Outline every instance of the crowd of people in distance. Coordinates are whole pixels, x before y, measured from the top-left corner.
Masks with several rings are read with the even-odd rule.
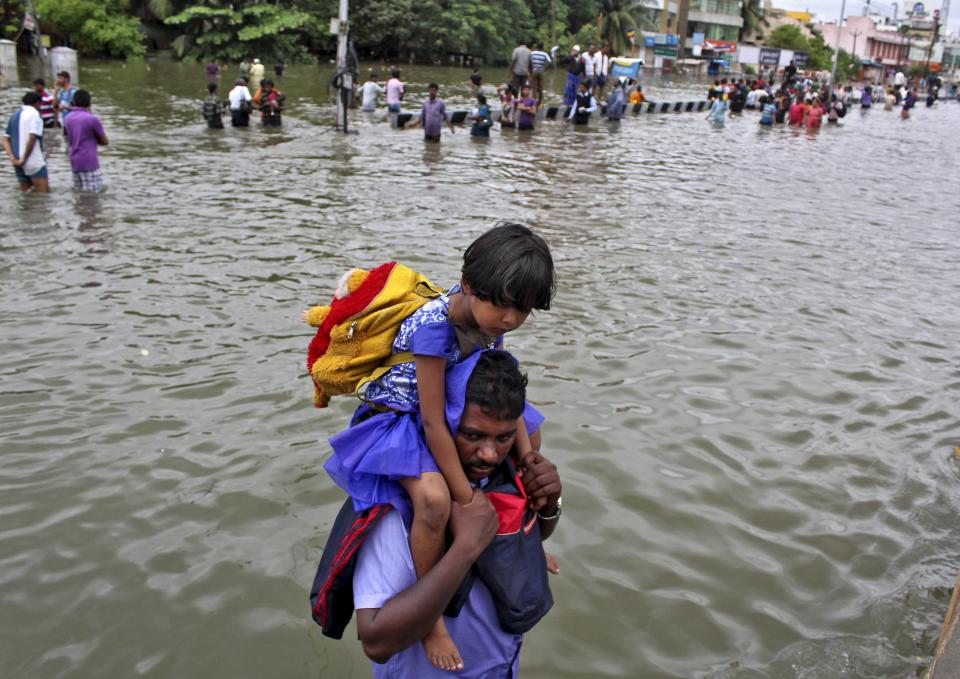
[[[202,113],[208,127],[214,129],[224,129],[223,118],[229,111],[232,127],[249,127],[250,116],[255,110],[259,111],[261,124],[266,127],[281,127],[286,95],[277,87],[274,79],[264,78],[264,66],[257,57],[251,63],[244,59],[239,66],[240,73],[226,99],[221,98],[218,82],[227,69],[214,60],[205,67],[208,78],[207,95],[203,102]],[[274,67],[275,74],[278,80],[283,76],[285,64],[279,59]]]
[[[592,44],[582,52],[578,44],[562,59],[557,59],[556,48],[547,53],[539,42],[532,49],[521,41],[511,54],[507,80],[497,87],[486,84],[479,68],[474,68],[467,81],[475,96],[476,105],[466,115],[472,137],[487,138],[496,123],[503,129],[534,130],[538,112],[544,105],[544,69],[551,64],[564,64],[566,71],[562,120],[577,125],[586,125],[598,111],[608,120],[619,121],[628,108],[648,101],[641,85],[635,78],[617,76],[608,46]],[[760,124],[767,126],[783,122],[817,130],[824,120],[835,125],[845,115],[852,102],[852,87],[828,88],[826,84],[803,76],[792,61],[785,69],[780,87],[763,79],[716,80],[707,93],[710,106],[707,118],[721,126],[729,115],[740,115],[744,109],[761,111]],[[261,124],[270,127],[280,126],[285,98],[273,80],[263,78],[264,67],[258,58],[240,63],[240,75],[225,101],[219,95],[218,80],[226,69],[214,61],[207,65],[208,94],[203,104],[203,116],[210,128],[223,128],[223,117],[229,111],[233,127],[247,127],[253,110],[259,110]],[[376,112],[380,95],[384,95],[388,114],[399,114],[407,91],[399,68],[393,68],[384,84],[373,69],[355,91],[363,113]],[[453,117],[439,94],[439,85],[432,82],[411,127],[422,127],[426,141],[440,141],[444,124],[454,133]],[[872,107],[875,95],[887,110],[899,104],[905,118],[918,99],[917,87],[910,87],[900,73],[895,82],[884,91],[865,85],[859,100],[864,109]],[[936,101],[942,83],[937,76],[924,83],[928,89],[927,106]],[[284,65],[279,61],[274,68],[278,80],[283,75]]]
[[[766,83],[762,78],[748,81],[742,78],[738,80],[719,79],[708,89],[707,97],[711,104],[707,118],[717,125],[723,125],[727,115],[739,115],[744,110],[761,110],[760,124],[766,126],[785,123],[789,125],[814,129],[820,128],[825,117],[828,124],[838,124],[857,100],[862,109],[869,109],[882,102],[884,110],[891,110],[897,106],[901,106],[901,118],[907,118],[919,99],[918,90],[926,90],[926,106],[931,107],[939,98],[943,83],[941,77],[935,75],[911,84],[902,73],[897,73],[892,84],[884,88],[866,83],[857,94],[852,84],[835,88],[811,79],[791,74],[791,70],[787,69],[785,78],[777,88],[774,82]]]
[[[55,90],[52,94],[47,90],[44,78],[35,78],[32,89],[23,95],[21,108],[9,118],[2,139],[3,148],[16,176],[20,190],[41,193],[49,192],[49,175],[44,149],[44,131],[62,128],[67,142],[74,189],[83,192],[101,192],[106,185],[100,165],[98,147],[108,145],[108,139],[99,118],[91,112],[91,93],[71,83],[71,74],[65,70],[57,73]]]

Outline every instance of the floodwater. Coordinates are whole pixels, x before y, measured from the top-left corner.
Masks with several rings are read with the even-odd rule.
[[[958,430],[960,298],[957,174],[960,104],[946,102],[901,121],[897,112],[853,110],[840,127],[815,133],[758,127],[754,113],[715,129],[698,114],[651,116],[574,130],[552,121],[530,136],[494,130],[489,142],[470,139],[465,128],[428,147],[419,133],[356,117],[357,136],[329,132],[328,68],[293,67],[284,78],[289,110],[282,130],[205,130],[198,112],[206,81],[198,65],[87,63],[80,68],[112,143],[101,159],[112,188],[101,196],[73,195],[62,140],[49,143],[52,195],[18,195],[8,167],[0,184],[0,287],[2,318],[0,413],[0,677],[366,677],[370,670],[351,629],[340,643],[325,639],[309,617],[307,594],[324,540],[342,496],[323,473],[328,435],[343,428],[351,403],[315,411],[303,363],[310,330],[297,322],[301,307],[324,301],[344,269],[398,258],[450,285],[465,245],[498,219],[530,222],[551,243],[560,274],[557,302],[507,339],[530,373],[532,399],[547,416],[544,453],[558,463],[564,482],[564,517],[550,545],[563,569],[552,581],[557,605],[525,641],[521,672],[528,678],[584,677],[813,678],[912,676],[928,663],[960,561]],[[466,70],[414,68],[408,75],[414,99],[436,78],[453,106],[467,103]],[[704,90],[698,83],[650,81],[652,98],[692,99]],[[0,90],[4,121],[20,95]]]

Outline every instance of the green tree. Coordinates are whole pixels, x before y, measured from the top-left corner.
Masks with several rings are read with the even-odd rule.
[[[119,57],[138,56],[144,53],[143,38],[139,19],[128,15],[129,7],[121,0],[36,0],[35,6],[41,17],[53,27],[55,32],[67,38],[81,53]]]
[[[821,33],[811,26],[807,26],[811,29],[812,37],[808,40],[809,45],[808,50],[810,57],[811,66],[816,70],[828,70],[832,68],[834,50],[825,41]]]
[[[628,34],[632,31],[638,31],[642,29],[653,29],[653,20],[646,8],[634,0],[601,0],[598,21],[601,36],[601,40],[609,46],[613,55],[629,55],[632,51],[632,43]]]
[[[831,70],[834,50],[827,45],[820,33],[811,29],[812,37],[808,38],[803,34],[799,27],[792,25],[783,25],[774,30],[766,41],[767,46],[805,52],[809,57],[809,62],[811,70]]]
[[[766,40],[765,45],[769,47],[788,49],[796,51],[807,51],[809,48],[809,42],[807,38],[797,26],[793,25],[783,25],[774,30]]]
[[[567,13],[568,17],[568,30],[571,34],[575,34],[585,25],[589,23],[595,23],[596,19],[600,12],[600,7],[597,0],[564,0],[568,9]]]
[[[570,39],[570,48],[574,45],[579,45],[582,51],[586,51],[591,44],[599,45],[602,41],[599,28],[594,21],[583,25],[580,28]]]
[[[269,54],[292,61],[306,59],[308,55],[302,37],[318,19],[300,8],[258,3],[251,1],[231,3],[209,0],[207,4],[195,4],[176,14],[166,17],[164,24],[182,27],[183,32],[173,43],[178,56],[190,56],[200,59],[213,58],[237,60],[256,53]]]

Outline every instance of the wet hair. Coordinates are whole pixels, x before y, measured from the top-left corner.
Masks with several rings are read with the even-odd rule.
[[[33,84],[36,85],[40,85],[41,87],[45,87],[45,80],[42,78],[37,78],[33,80]]]
[[[91,101],[91,96],[90,92],[84,89],[78,89],[74,95],[74,105],[81,108],[89,108]]]
[[[26,92],[22,98],[22,104],[30,106],[34,106],[38,103],[40,103],[42,99],[39,93],[34,90],[30,90]]]
[[[477,99],[478,103],[482,105],[486,105],[487,103],[487,99],[485,95],[481,93],[477,93]]]
[[[542,51],[544,49],[544,45],[542,41],[538,41],[535,46],[536,48],[537,49]]]
[[[391,77],[398,78],[400,77],[401,71],[398,69],[392,69],[391,72]]]
[[[433,82],[430,82],[428,86],[428,90],[431,89],[435,89],[439,90],[439,86],[437,83]]]
[[[462,272],[463,280],[477,298],[502,307],[512,307],[522,311],[537,310],[549,310],[556,291],[556,285],[553,261],[549,248],[544,240],[525,225],[507,222],[501,222],[475,240],[465,251]]]
[[[523,414],[526,398],[527,377],[520,370],[515,358],[506,351],[496,350],[483,351],[478,359],[476,365],[467,382],[465,393],[464,406],[475,403],[486,415],[503,420],[515,420]]]
[[[215,83],[209,83],[208,86],[208,92],[212,93],[216,91],[218,89],[218,85]]]
[[[266,85],[274,86],[274,81],[271,79],[265,79],[261,81],[261,86]]]

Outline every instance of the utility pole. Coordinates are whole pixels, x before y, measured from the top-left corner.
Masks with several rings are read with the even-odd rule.
[[[838,64],[840,39],[845,10],[845,0],[842,1],[840,16],[837,28],[837,34],[831,74],[830,89],[828,92],[827,103],[829,106],[829,93],[831,93],[836,83],[836,76]]]
[[[678,62],[685,58],[685,44],[688,27],[688,19],[690,4],[690,0],[677,0],[677,15],[676,30],[678,37],[678,49],[677,58]]]
[[[857,59],[856,47],[857,41],[858,36],[862,34],[862,31],[857,31],[850,33],[853,37],[853,41],[852,56]]]
[[[352,90],[352,74],[347,67],[346,60],[349,30],[348,17],[348,0],[339,0],[339,10],[337,24],[337,30],[338,36],[336,65],[339,76],[339,85],[337,93],[337,109],[336,128],[347,134],[347,109],[348,97]]]
[[[934,45],[937,40],[940,28],[940,10],[933,10],[934,25],[930,43],[927,50],[925,66],[925,77],[930,74],[930,61]]]

